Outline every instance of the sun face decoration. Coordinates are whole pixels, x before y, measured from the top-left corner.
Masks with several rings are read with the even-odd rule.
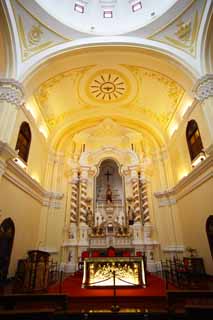
[[[101,73],[94,78],[92,80],[89,86],[90,94],[95,98],[102,101],[106,102],[110,102],[118,99],[118,100],[123,97],[125,93],[127,88],[127,84],[125,80],[122,78],[120,74],[114,72],[106,71],[102,71]]]

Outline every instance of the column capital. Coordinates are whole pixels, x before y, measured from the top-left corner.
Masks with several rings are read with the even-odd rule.
[[[16,105],[18,108],[22,106],[24,103],[24,89],[21,83],[13,79],[8,79],[0,78],[0,101],[5,101],[12,104]]]
[[[211,95],[213,98],[213,74],[206,74],[206,75],[199,79],[195,85],[193,89],[193,91],[194,95],[197,100],[202,101],[205,99],[209,98]]]

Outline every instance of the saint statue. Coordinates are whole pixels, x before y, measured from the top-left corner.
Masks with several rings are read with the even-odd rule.
[[[92,224],[93,220],[92,211],[90,207],[88,207],[87,210],[87,223],[90,227]]]
[[[109,184],[107,185],[106,196],[106,202],[109,203],[109,202],[112,203],[112,192]]]

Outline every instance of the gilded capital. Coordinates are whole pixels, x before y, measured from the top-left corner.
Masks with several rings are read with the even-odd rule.
[[[24,103],[24,93],[23,86],[17,81],[13,79],[6,79],[0,78],[0,101],[5,101],[12,104],[16,105],[17,107],[21,107]]]

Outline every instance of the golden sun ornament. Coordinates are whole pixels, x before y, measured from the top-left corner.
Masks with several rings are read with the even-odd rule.
[[[124,94],[126,90],[126,84],[119,74],[116,74],[103,72],[94,79],[92,81],[90,85],[90,92],[96,99],[105,101],[105,102],[109,101],[108,102],[121,98]]]

